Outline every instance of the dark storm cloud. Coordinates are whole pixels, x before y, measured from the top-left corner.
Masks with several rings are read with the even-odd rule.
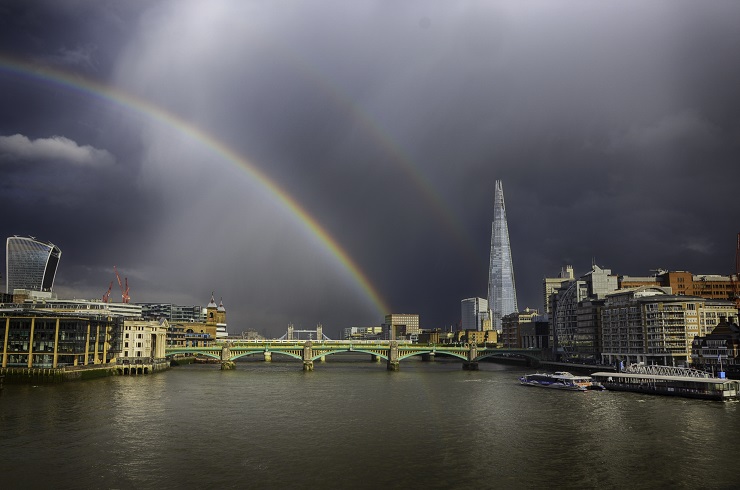
[[[570,262],[580,274],[594,261],[621,274],[642,275],[659,266],[701,273],[729,273],[740,209],[734,202],[740,171],[739,31],[740,5],[730,2],[328,2],[253,2],[61,3],[6,2],[0,21],[0,41],[10,54],[107,82],[169,111],[226,144],[285,189],[346,249],[395,311],[420,312],[424,328],[458,323],[460,298],[485,295],[494,179],[503,179],[520,305],[540,308],[541,280]],[[116,162],[103,170],[71,166],[62,193],[76,196],[75,207],[61,207],[55,221],[40,209],[32,212],[22,193],[49,182],[50,161],[3,167],[4,181],[16,181],[14,196],[2,198],[6,210],[23,209],[24,219],[6,222],[5,234],[27,233],[60,243],[66,255],[58,278],[83,296],[107,287],[112,262],[126,261],[141,301],[204,302],[214,288],[224,299],[235,331],[250,327],[278,333],[289,320],[305,327],[321,321],[332,334],[340,327],[382,321],[352,279],[319,241],[255,177],[169,126],[61,89],[0,73],[1,137],[24,136],[30,143],[60,136],[76,146],[107,152]],[[96,247],[60,222],[74,219],[95,220]]]

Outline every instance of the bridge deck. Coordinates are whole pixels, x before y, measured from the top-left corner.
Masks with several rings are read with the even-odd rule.
[[[408,342],[386,341],[277,341],[250,341],[229,340],[215,342],[210,346],[192,347],[170,346],[165,349],[168,357],[178,354],[201,355],[219,359],[223,362],[233,361],[242,357],[254,355],[264,355],[266,360],[271,360],[273,353],[285,355],[312,364],[316,360],[332,355],[350,352],[366,354],[376,356],[396,365],[402,360],[414,356],[426,356],[442,355],[457,358],[466,363],[476,363],[485,358],[497,356],[511,356],[528,358],[538,362],[541,356],[541,351],[530,349],[521,349],[501,348],[491,345],[478,346],[474,344],[416,344]]]

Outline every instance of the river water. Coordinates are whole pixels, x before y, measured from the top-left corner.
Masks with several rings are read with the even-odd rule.
[[[523,369],[483,362],[479,371],[463,371],[457,362],[402,361],[400,372],[387,372],[384,363],[372,363],[362,359],[329,357],[327,363],[316,363],[314,372],[303,372],[298,362],[238,362],[237,370],[223,372],[213,365],[180,366],[162,373],[136,377],[116,377],[68,384],[33,386],[7,384],[0,397],[0,479],[3,488],[100,488],[104,489],[193,488],[461,488],[736,488],[740,483],[740,403],[702,401],[614,392],[564,392],[520,386],[517,380]]]

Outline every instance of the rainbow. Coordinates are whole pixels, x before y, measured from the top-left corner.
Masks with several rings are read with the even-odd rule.
[[[0,55],[0,72],[24,78],[29,78],[45,83],[51,83],[66,89],[102,99],[122,108],[155,121],[202,145],[218,157],[241,167],[304,225],[335,258],[351,276],[377,310],[381,317],[391,311],[386,302],[364,273],[341,246],[314,217],[280,186],[252,163],[212,135],[187,121],[145,100],[109,86],[55,69],[34,65],[30,63],[16,60],[4,55]]]

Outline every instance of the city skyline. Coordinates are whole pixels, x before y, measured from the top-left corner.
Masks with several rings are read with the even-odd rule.
[[[64,253],[53,287],[61,297],[100,298],[114,279],[113,265],[129,280],[131,301],[200,304],[216,289],[229,307],[229,324],[236,332],[252,328],[276,335],[290,323],[310,327],[321,322],[330,333],[345,327],[380,324],[386,313],[419,313],[422,328],[453,326],[460,322],[460,300],[485,294],[491,228],[491,186],[496,179],[506,182],[510,241],[515,260],[519,308],[541,308],[541,282],[571,263],[578,276],[596,262],[620,274],[645,275],[656,268],[688,270],[698,274],[731,274],[740,209],[735,201],[740,174],[740,68],[735,60],[740,43],[740,4],[713,2],[624,2],[584,7],[581,2],[468,2],[463,6],[412,1],[399,5],[332,1],[283,9],[272,2],[5,2],[0,9],[0,202],[3,236],[35,236],[55,243]]]

